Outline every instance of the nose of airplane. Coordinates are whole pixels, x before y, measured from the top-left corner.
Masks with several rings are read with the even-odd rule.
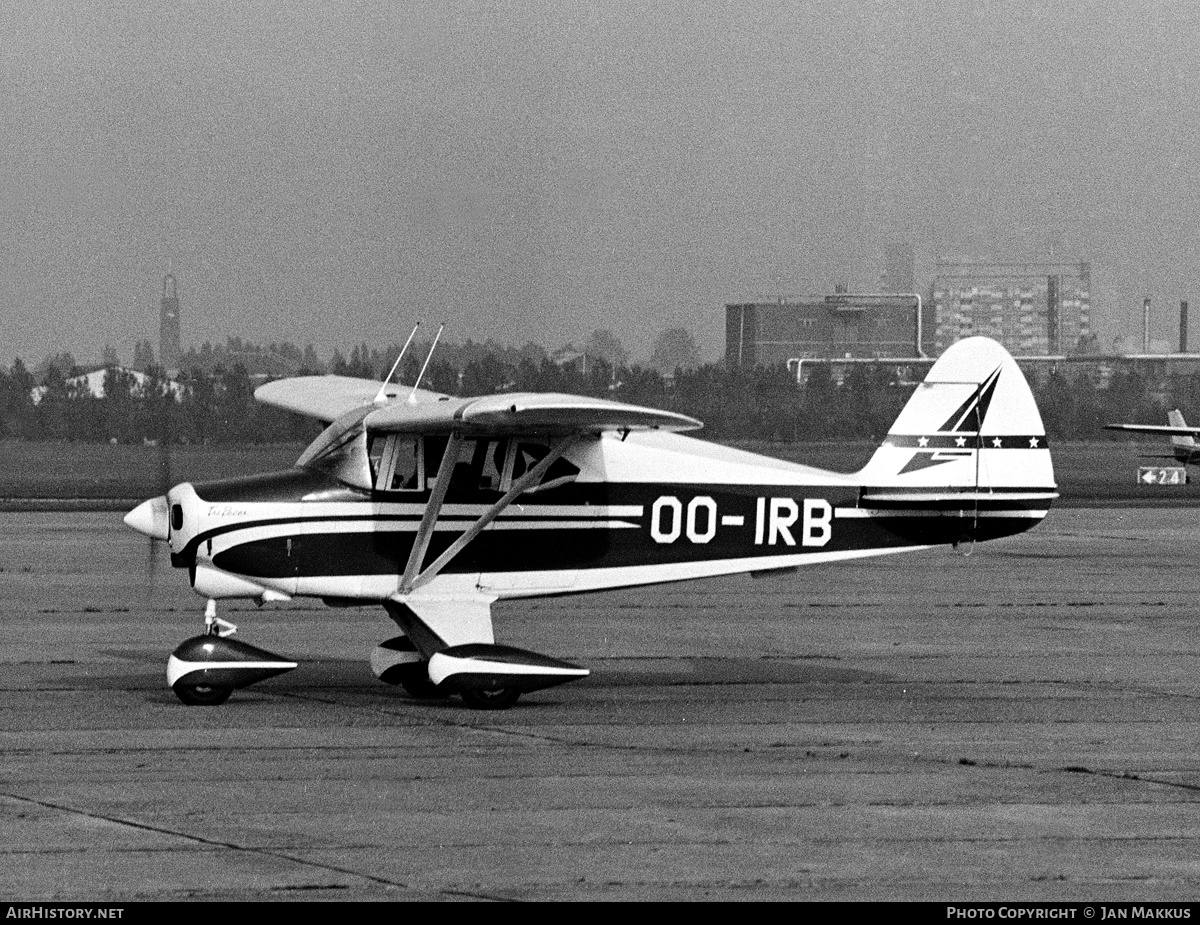
[[[169,517],[169,504],[166,496],[158,496],[144,502],[129,512],[124,518],[124,523],[131,528],[154,539],[165,541],[168,539]]]

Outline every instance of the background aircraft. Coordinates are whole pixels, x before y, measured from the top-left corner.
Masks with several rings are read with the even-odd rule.
[[[1200,428],[1188,426],[1180,410],[1176,409],[1168,412],[1168,425],[1111,424],[1105,425],[1105,429],[1164,435],[1170,436],[1173,452],[1168,455],[1152,455],[1145,458],[1162,458],[1173,459],[1183,464],[1191,464],[1200,463],[1200,448],[1195,441],[1200,432]]]
[[[509,707],[523,693],[587,676],[587,670],[545,655],[495,644],[491,608],[498,599],[565,594],[744,572],[757,572],[994,538],[1022,532],[1041,520],[1057,495],[1050,454],[1039,413],[1019,367],[998,343],[978,336],[954,344],[932,367],[869,462],[855,474],[826,471],[691,439],[676,432],[701,426],[683,415],[596,399],[554,394],[499,394],[467,399],[344,377],[303,377],[272,382],[256,391],[258,400],[326,421],[329,425],[289,471],[196,485],[184,483],[128,513],[127,524],[170,545],[172,565],[185,570],[196,593],[208,598],[207,632],[181,643],[168,661],[168,682],[186,704],[219,704],[235,689],[294,667],[296,663],[228,637],[215,614],[215,599],[243,597],[269,602],[310,595],[335,606],[380,604],[403,632],[374,650],[371,665],[378,676],[419,696],[459,695],[470,707]]]

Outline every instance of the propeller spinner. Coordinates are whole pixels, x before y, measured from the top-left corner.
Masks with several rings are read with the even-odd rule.
[[[164,541],[168,540],[169,522],[169,504],[166,496],[162,495],[145,501],[129,512],[124,519],[125,524],[136,531],[153,539]]]

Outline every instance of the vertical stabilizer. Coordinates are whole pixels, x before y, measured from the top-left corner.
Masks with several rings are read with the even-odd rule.
[[[1042,420],[1025,377],[1015,361],[999,343],[984,337],[971,337],[955,343],[938,360],[903,409],[882,445],[859,474],[865,497],[901,496],[916,499],[997,497],[1034,501],[1044,507],[1057,495],[1050,452]]]
[[[1185,464],[1191,461],[1197,449],[1196,439],[1190,435],[1173,435],[1171,439],[1174,455],[1177,460]],[[1173,427],[1184,428],[1188,426],[1180,409],[1175,409],[1168,412],[1168,424]]]

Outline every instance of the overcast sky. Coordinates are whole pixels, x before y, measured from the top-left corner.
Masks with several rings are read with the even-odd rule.
[[[1195,238],[1200,211],[1200,3],[975,3],[534,2],[524,3],[83,2],[0,0],[0,359],[36,361],[63,348],[88,361],[112,342],[126,360],[141,337],[155,342],[162,277],[169,269],[179,277],[184,346],[228,337],[313,343],[322,355],[353,344],[401,342],[415,320],[448,322],[447,337],[561,344],[610,327],[638,357],[665,326],[687,326],[711,359],[722,351],[724,302],[762,294],[874,288],[888,241],[911,242],[923,284],[936,257],[1087,259],[1093,263],[1093,310],[1104,343],[1139,330],[1142,297],[1154,298],[1157,336],[1173,339],[1179,298],[1200,306],[1200,267]]]

